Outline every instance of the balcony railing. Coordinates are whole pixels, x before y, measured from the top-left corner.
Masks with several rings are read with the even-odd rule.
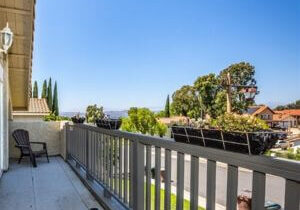
[[[184,180],[185,172],[184,168],[185,160],[185,155],[191,156],[190,179],[190,209],[198,209],[199,158],[205,158],[207,162],[206,205],[206,209],[215,210],[216,200],[216,163],[221,162],[227,164],[227,186],[226,209],[236,209],[237,205],[238,187],[238,171],[239,167],[245,168],[253,171],[252,184],[252,209],[259,210],[264,208],[265,200],[266,174],[269,174],[281,177],[285,179],[285,210],[292,210],[299,209],[300,203],[300,164],[295,162],[276,159],[268,157],[247,155],[209,148],[179,143],[166,139],[136,134],[114,130],[108,130],[86,125],[67,125],[67,154],[69,162],[75,162],[80,170],[85,172],[86,180],[92,180],[102,186],[107,194],[115,199],[125,208],[130,208],[138,210],[145,209],[150,210],[153,204],[155,209],[160,209],[161,203],[164,202],[164,209],[171,209],[171,166],[172,168],[171,154],[173,151],[177,152],[176,201],[176,209],[183,209],[184,201]],[[153,148],[155,148],[155,189],[154,204],[151,200],[151,164]],[[165,171],[164,184],[164,201],[160,201],[161,185],[161,176],[159,176],[161,169],[162,155],[162,148],[164,151]]]

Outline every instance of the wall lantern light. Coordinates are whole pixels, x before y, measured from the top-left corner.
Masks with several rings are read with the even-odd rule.
[[[0,46],[0,52],[2,52],[6,54],[7,54],[8,49],[11,47],[13,40],[13,33],[9,27],[8,22],[6,26],[6,27],[1,30],[0,33],[0,39],[1,37]]]

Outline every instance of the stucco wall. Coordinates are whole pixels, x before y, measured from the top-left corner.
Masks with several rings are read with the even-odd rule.
[[[61,155],[64,149],[64,137],[62,129],[63,128],[65,123],[63,122],[43,122],[45,121],[40,122],[18,121],[13,121],[11,122],[10,123],[10,143],[9,148],[10,146],[10,151],[9,156],[12,157],[19,157],[19,151],[15,146],[15,142],[13,138],[12,137],[12,132],[17,129],[24,129],[28,131],[29,131],[30,141],[46,142],[47,144],[48,154],[51,155]],[[35,149],[39,149],[37,148],[32,148]]]
[[[30,115],[14,115],[13,113],[13,120],[16,121],[32,121],[37,122],[37,121],[39,122],[44,121],[43,118],[43,116],[36,115],[38,116]]]

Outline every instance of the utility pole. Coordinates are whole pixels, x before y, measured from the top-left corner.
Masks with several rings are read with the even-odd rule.
[[[232,107],[231,92],[232,89],[231,76],[229,72],[227,74],[227,91],[226,95],[227,99],[227,113],[231,113],[232,111]]]

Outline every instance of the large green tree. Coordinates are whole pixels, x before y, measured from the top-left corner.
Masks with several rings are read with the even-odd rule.
[[[280,105],[275,108],[275,110],[279,110],[290,109],[300,109],[300,100],[295,101],[297,102],[286,104],[288,105]]]
[[[89,105],[86,110],[86,119],[88,123],[96,123],[96,120],[99,119],[103,118],[104,116],[103,107],[101,106],[98,107],[95,103],[94,105]]]
[[[174,92],[172,97],[173,101],[171,108],[172,113],[179,115],[188,116],[196,119],[207,114],[214,118],[225,113],[226,111],[226,93],[228,82],[228,72],[231,79],[231,83],[233,86],[231,95],[232,101],[232,110],[236,113],[241,113],[254,103],[255,101],[247,100],[241,88],[236,86],[247,86],[256,85],[255,74],[255,67],[245,62],[241,62],[229,66],[229,67],[221,71],[219,75],[210,74],[198,77],[193,86],[186,85]]]
[[[194,83],[194,87],[196,94],[197,95],[200,107],[200,111],[202,111],[202,117],[203,115],[204,114],[208,114],[213,117],[217,116],[216,115],[215,104],[216,95],[217,97],[219,89],[219,81],[216,75],[214,74],[207,74],[209,75],[202,76],[197,78],[197,79]],[[197,109],[199,107],[194,107],[193,110]]]
[[[241,62],[239,63],[233,64],[228,67],[220,72],[219,77],[220,83],[223,87],[223,89],[226,89],[226,85],[228,84],[227,74],[229,73],[230,74],[231,82],[234,86],[247,86],[256,85],[255,72],[255,67],[250,64],[250,63],[245,62]],[[247,109],[250,105],[253,105],[254,101],[255,100],[246,100],[245,95],[242,91],[241,93],[241,88],[234,88],[233,87],[231,96],[232,100],[232,111],[237,113],[241,113]],[[258,92],[258,90],[256,94],[260,93]]]
[[[58,98],[57,82],[55,81],[54,89],[53,102],[52,107],[52,111],[55,116],[58,116],[59,114]]]
[[[199,102],[197,97],[195,93],[195,90],[193,86],[185,85],[178,90],[173,93],[172,98],[172,112],[177,115],[188,116],[191,112],[195,111],[195,108],[199,107]]]
[[[36,80],[34,83],[34,84],[32,96],[34,98],[38,98],[38,85]]]
[[[41,98],[43,98],[47,99],[47,80],[44,80],[43,85]]]
[[[165,117],[170,117],[170,98],[168,94],[166,101],[165,108]]]
[[[48,106],[51,112],[52,110],[53,103],[52,88],[52,83],[51,76],[48,83],[48,89],[47,93],[48,91],[47,100]]]

